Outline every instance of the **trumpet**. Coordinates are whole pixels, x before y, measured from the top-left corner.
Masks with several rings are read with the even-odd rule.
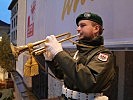
[[[34,47],[43,43],[47,42],[47,40],[45,39],[43,40],[41,40],[33,43],[29,43],[26,45],[18,46],[14,46],[11,42],[10,46],[12,51],[12,55],[13,54],[15,58],[19,58],[17,57],[22,53],[26,51],[28,51],[32,54],[38,55],[45,52],[45,48],[47,47],[43,46],[45,47],[41,47],[39,48],[34,50]],[[57,41],[60,43],[64,42],[71,39],[76,37],[80,35],[78,34],[72,36],[71,33],[67,32],[65,33],[60,34],[54,37],[58,38],[63,37],[65,38],[62,39]]]

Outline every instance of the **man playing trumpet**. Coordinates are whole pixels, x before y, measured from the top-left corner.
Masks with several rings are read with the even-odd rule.
[[[111,85],[115,76],[114,63],[114,57],[112,53],[107,49],[103,46],[103,38],[102,34],[103,30],[103,23],[102,18],[98,15],[90,12],[86,12],[84,13],[79,15],[76,19],[77,29],[78,34],[79,32],[79,37],[77,45],[77,50],[75,54],[73,55],[69,54],[63,50],[61,43],[58,42],[54,35],[48,36],[46,38],[47,42],[45,44],[46,48],[46,52],[44,54],[47,64],[56,77],[64,80],[64,84],[62,87],[62,98],[65,100],[71,100],[75,99],[82,100],[108,100],[108,97],[104,95],[104,91],[105,93]]]

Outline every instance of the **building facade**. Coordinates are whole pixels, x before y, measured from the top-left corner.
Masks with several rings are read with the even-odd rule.
[[[12,0],[12,1],[9,7],[8,6],[8,10],[11,10],[11,15],[10,22],[11,20],[10,33],[10,38],[11,42],[15,45],[17,45],[17,19],[18,13],[17,15],[18,11],[18,2],[17,1],[19,0]]]

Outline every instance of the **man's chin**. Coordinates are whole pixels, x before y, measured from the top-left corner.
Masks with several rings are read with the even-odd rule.
[[[79,37],[78,41],[79,40],[91,40],[91,38],[89,37]]]

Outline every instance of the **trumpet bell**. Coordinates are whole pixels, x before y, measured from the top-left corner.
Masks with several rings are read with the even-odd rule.
[[[15,58],[19,58],[18,57],[21,53],[26,51],[27,49],[28,51],[28,46],[27,45],[19,46],[15,46],[11,43],[10,45],[12,53],[13,54]]]

